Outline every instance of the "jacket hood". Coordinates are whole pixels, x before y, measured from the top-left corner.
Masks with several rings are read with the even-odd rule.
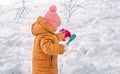
[[[35,36],[39,34],[48,33],[52,33],[52,35],[55,31],[55,30],[43,17],[39,16],[36,21],[32,24],[32,29],[31,30],[33,35],[35,35]]]

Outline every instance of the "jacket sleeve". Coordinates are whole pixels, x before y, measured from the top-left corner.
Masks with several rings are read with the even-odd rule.
[[[46,36],[42,38],[40,44],[41,48],[45,54],[52,55],[54,55],[63,54],[64,50],[64,45],[62,44],[57,44],[59,43],[53,44],[52,40],[53,42],[53,37],[49,36]]]
[[[64,39],[64,35],[62,33],[59,33],[55,34],[58,40],[58,41],[62,41]]]

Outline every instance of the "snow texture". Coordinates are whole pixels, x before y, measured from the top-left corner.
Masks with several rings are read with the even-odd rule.
[[[71,33],[75,33],[78,37],[72,42],[70,44],[67,48],[67,50],[63,55],[59,55],[58,64],[59,70],[59,74],[120,74],[120,0],[0,0],[0,74],[31,74],[31,70],[32,66],[31,64],[32,56],[32,50],[34,37],[31,33],[31,26],[38,16],[43,16],[47,12],[50,5],[54,4],[56,5],[58,9],[57,11],[60,16],[62,20],[62,23],[60,28],[65,28],[71,31]]]

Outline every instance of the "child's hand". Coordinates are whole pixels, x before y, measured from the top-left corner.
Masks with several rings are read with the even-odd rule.
[[[65,46],[64,51],[68,51],[66,50],[68,49],[66,45]]]
[[[62,28],[59,32],[63,34],[64,35],[64,39],[62,40],[64,41],[68,40],[71,36],[71,33],[67,30],[63,29]]]
[[[63,44],[64,46],[64,51],[68,50],[67,49],[66,41],[60,41],[59,44]]]

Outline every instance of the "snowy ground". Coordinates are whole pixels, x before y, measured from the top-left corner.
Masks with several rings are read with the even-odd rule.
[[[31,33],[31,25],[39,15],[44,16],[44,14],[48,11],[48,7],[53,4],[55,4],[58,8],[58,13],[62,19],[62,23],[61,27],[68,29],[73,33],[77,34],[77,38],[69,45],[67,52],[65,52],[65,54],[59,56],[59,74],[120,74],[120,0],[67,0],[37,0],[0,0],[0,74],[31,74],[31,60],[32,52],[33,40],[34,38]],[[69,9],[73,6],[69,6],[71,5],[75,6],[73,8],[73,12]],[[69,12],[72,12],[72,14],[69,18]]]

